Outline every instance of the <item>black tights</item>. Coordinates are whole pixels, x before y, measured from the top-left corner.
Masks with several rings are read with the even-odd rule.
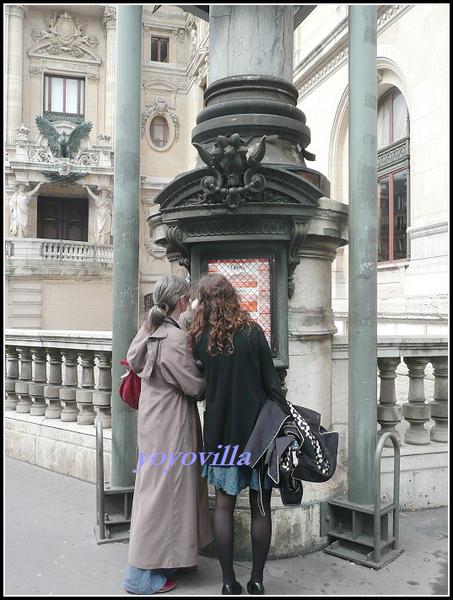
[[[217,554],[222,570],[224,584],[231,584],[236,580],[233,566],[234,544],[234,530],[233,515],[237,496],[231,495],[220,489],[216,489],[216,500],[214,518],[214,538]],[[263,490],[263,503],[265,516],[262,515],[258,507],[258,492],[250,489],[249,493],[251,513],[252,566],[251,577],[252,583],[258,582],[262,584],[264,568],[271,541],[272,527],[270,505],[272,490]]]

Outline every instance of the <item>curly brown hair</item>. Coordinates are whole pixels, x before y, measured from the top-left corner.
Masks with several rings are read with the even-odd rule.
[[[192,350],[198,343],[205,328],[210,326],[207,352],[213,357],[220,353],[230,355],[234,353],[234,345],[233,340],[235,332],[247,326],[249,335],[255,323],[247,312],[241,308],[239,296],[234,287],[226,277],[218,273],[205,273],[200,279],[197,285],[195,296],[199,303],[194,310],[195,316],[188,332],[189,338],[189,345]]]

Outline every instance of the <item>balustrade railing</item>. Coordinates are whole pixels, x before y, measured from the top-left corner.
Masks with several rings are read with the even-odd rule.
[[[5,247],[6,263],[10,266],[25,263],[40,263],[54,265],[61,265],[76,264],[84,266],[107,268],[113,266],[113,246],[83,242],[49,239],[21,238],[7,238]]]
[[[381,427],[378,433],[379,437],[388,431],[395,434],[400,442],[416,445],[428,445],[431,441],[438,442],[448,442],[448,357],[446,353],[446,347],[432,347],[430,355],[424,357],[407,355],[403,357],[378,357],[378,372],[380,380],[380,394],[377,409],[377,420]],[[408,386],[407,398],[403,399],[398,397],[396,390],[397,369],[403,360],[407,368]],[[425,390],[426,371],[428,367],[432,367],[432,374],[434,378],[434,386],[433,399],[428,401]],[[407,427],[402,437],[397,428],[404,418],[407,423]],[[430,422],[434,423],[428,428]]]
[[[112,388],[111,365],[111,332],[69,332],[6,330],[5,340],[6,354],[5,409],[65,421],[75,421],[82,425],[92,425],[101,420],[105,428],[111,427],[111,392]],[[424,445],[434,442],[443,443],[448,441],[448,343],[447,339],[426,337],[417,339],[399,338],[381,338],[378,342],[378,358],[379,396],[377,409],[378,437],[387,432],[393,433],[404,443],[414,445]],[[395,383],[402,364],[406,364],[408,381],[407,392],[403,398]],[[426,372],[427,366],[434,379],[433,399],[428,401],[425,394]],[[397,429],[404,422],[406,431],[401,435]]]
[[[105,428],[111,427],[111,332],[64,332],[7,330],[5,337],[6,356],[5,405],[6,410],[70,422],[77,422],[81,425],[94,425],[100,420]]]

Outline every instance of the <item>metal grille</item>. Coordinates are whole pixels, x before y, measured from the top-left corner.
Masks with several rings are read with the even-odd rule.
[[[270,260],[267,258],[252,258],[248,259],[220,259],[208,260],[208,272],[217,272],[228,278],[239,294],[242,308],[248,311],[251,317],[262,327],[269,345],[271,346],[271,293]]]
[[[145,312],[147,312],[153,307],[154,303],[153,297],[153,293],[150,293],[144,296],[145,309]]]

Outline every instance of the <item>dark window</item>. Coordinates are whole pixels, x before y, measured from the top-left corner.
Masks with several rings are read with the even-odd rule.
[[[378,261],[382,263],[406,259],[409,251],[406,233],[408,225],[409,191],[409,122],[407,106],[403,96],[397,89],[393,88],[380,99],[378,110],[378,212],[379,236]]]
[[[408,136],[408,113],[406,103],[403,96],[400,91],[395,89],[389,93],[380,101],[378,109],[378,150]]]
[[[164,147],[167,145],[169,137],[169,130],[168,125],[166,121],[163,117],[155,117],[152,121],[150,127],[151,139],[154,145],[158,147]]]
[[[147,312],[154,306],[153,293],[150,293],[144,296],[145,309],[145,312]]]
[[[383,177],[378,180],[378,194],[379,210],[378,214],[379,224],[379,239],[378,262],[390,262],[407,258],[407,241],[406,237],[407,221],[407,170],[402,170]]]
[[[49,75],[45,75],[44,80],[44,112],[78,115],[83,115],[85,110],[84,101],[84,92],[85,84],[84,79]]]
[[[84,198],[71,198],[39,197],[37,205],[37,238],[60,239],[74,241],[88,241],[88,199]]]
[[[169,41],[168,38],[162,38],[153,36],[151,39],[151,61],[162,62],[169,62],[168,57],[168,45]]]

